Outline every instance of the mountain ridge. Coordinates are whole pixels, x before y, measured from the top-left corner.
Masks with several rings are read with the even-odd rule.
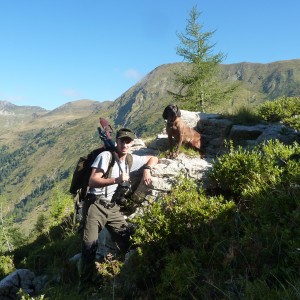
[[[297,64],[298,68],[300,64],[300,59],[292,59],[288,60],[285,60],[266,63],[251,62],[247,62],[247,61],[229,64],[220,64],[220,67],[224,69],[229,71],[231,69],[237,69],[241,67],[253,66],[259,67],[266,68],[283,66],[291,68],[295,67],[296,66],[292,64]],[[57,107],[52,110],[48,110],[39,106],[34,106],[26,105],[24,106],[16,105],[8,101],[4,100],[0,100],[0,111],[2,108],[2,103],[4,102],[9,103],[14,106],[18,107],[27,108],[25,107],[33,108],[37,108],[50,112],[54,110],[58,109],[62,107],[66,104],[72,103],[85,100],[88,101],[94,101],[99,103],[106,102],[113,102],[119,98],[125,93],[129,91],[127,90],[117,98],[114,100],[101,101],[86,99],[81,99],[69,102],[67,102]],[[135,85],[139,84],[147,79],[151,78],[155,72],[157,70],[165,67],[166,66],[173,66],[177,64],[188,64],[186,63],[182,62],[179,62],[175,63],[171,63],[163,64],[157,67],[151,71],[144,77],[138,82]],[[130,90],[132,87],[128,89]],[[300,70],[297,71],[300,72]]]

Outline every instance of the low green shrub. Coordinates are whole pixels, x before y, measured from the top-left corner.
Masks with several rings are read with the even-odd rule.
[[[65,219],[72,211],[73,213],[74,205],[74,201],[71,195],[67,194],[61,190],[57,187],[56,187],[52,195],[49,200],[50,208],[51,226],[56,225],[61,223],[63,219]]]
[[[1,255],[0,258],[0,279],[3,278],[8,275],[14,271],[15,271],[15,268],[13,260],[13,256],[7,255]]]
[[[133,238],[135,243],[140,245],[139,253],[135,259],[134,268],[130,273],[130,281],[136,281],[136,285],[145,289],[151,296],[155,294],[158,299],[186,299],[201,282],[201,278],[205,277],[208,270],[213,269],[217,270],[222,264],[225,250],[230,242],[228,238],[224,236],[224,231],[233,234],[234,228],[234,219],[232,215],[236,212],[235,204],[230,201],[225,201],[223,197],[206,197],[201,189],[191,179],[179,178],[178,183],[171,193],[162,200],[153,204],[142,217],[138,217],[136,221],[138,226]]]
[[[300,151],[300,146],[296,143],[293,145],[285,145],[276,140],[274,141],[270,140],[263,145],[257,146],[253,150],[244,149],[239,146],[236,150],[231,143],[229,146],[229,153],[223,155],[216,160],[211,171],[210,176],[212,187],[224,194],[233,196],[236,200],[243,199],[253,199],[263,191],[269,192],[271,189],[273,194],[277,191],[289,194],[296,186],[299,179],[300,167],[299,163]]]
[[[273,101],[267,101],[260,105],[257,109],[257,114],[266,121],[271,122],[277,122],[281,121],[285,124],[289,126],[294,128],[299,131],[300,129],[300,97],[281,97]]]
[[[245,287],[245,294],[244,299],[255,299],[274,300],[281,299],[292,300],[300,298],[300,280],[297,278],[287,278],[281,282],[274,276],[270,275],[273,280],[278,283],[279,287],[281,284],[281,288],[274,288],[270,281],[256,280],[252,282],[248,281]],[[286,288],[289,284],[291,288]]]
[[[226,195],[231,195],[237,204],[240,211],[239,224],[238,252],[243,253],[243,257],[236,257],[235,262],[240,267],[244,265],[246,272],[250,278],[260,279],[263,283],[270,281],[270,273],[278,279],[274,285],[279,289],[278,284],[284,282],[287,274],[295,275],[300,269],[300,254],[298,248],[300,244],[300,225],[298,221],[300,214],[300,166],[299,162],[300,152],[300,146],[296,143],[292,145],[284,145],[277,141],[270,141],[265,144],[250,151],[239,148],[231,151],[223,156],[214,164],[211,174],[211,178],[218,193]]]
[[[41,295],[34,297],[33,297],[26,293],[21,289],[20,290],[18,293],[19,298],[22,300],[45,300],[47,299],[43,296],[45,295]]]

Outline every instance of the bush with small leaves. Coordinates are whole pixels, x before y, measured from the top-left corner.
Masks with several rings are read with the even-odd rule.
[[[239,146],[236,150],[231,143],[229,153],[225,154],[217,159],[214,164],[210,174],[211,185],[215,189],[224,194],[233,196],[237,201],[243,200],[255,199],[256,195],[264,191],[274,190],[277,186],[277,191],[282,190],[286,193],[295,186],[300,170],[299,162],[300,154],[300,145],[296,143],[292,145],[285,145],[278,141],[271,140],[262,145],[258,146],[251,150],[244,149]]]
[[[281,97],[276,100],[272,101],[267,101],[260,105],[257,109],[257,114],[266,121],[271,122],[282,122],[287,125],[299,131],[300,129],[300,97]]]
[[[8,275],[14,271],[15,271],[15,268],[13,260],[13,256],[7,255],[1,255],[0,258],[0,278],[2,278]]]
[[[153,204],[145,214],[137,219],[138,226],[133,238],[135,242],[140,245],[138,258],[136,258],[135,280],[137,280],[139,286],[145,286],[149,289],[153,288],[157,297],[172,299],[186,298],[197,285],[200,279],[206,276],[207,270],[220,267],[224,258],[224,252],[230,242],[224,234],[229,235],[234,232],[234,215],[236,210],[235,205],[232,201],[227,201],[222,197],[207,197],[193,180],[179,177],[176,185],[170,194],[160,201]]]

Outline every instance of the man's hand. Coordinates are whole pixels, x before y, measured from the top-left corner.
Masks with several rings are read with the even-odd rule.
[[[130,180],[129,173],[124,172],[117,178],[116,179],[116,183],[119,184],[123,182],[129,181]]]
[[[145,185],[149,185],[152,181],[151,173],[150,169],[144,169],[143,176],[142,180]]]
[[[156,165],[158,162],[158,158],[155,156],[148,156],[148,161],[146,165],[145,164],[144,169],[142,181],[145,185],[150,185],[152,181],[151,171],[152,167]]]

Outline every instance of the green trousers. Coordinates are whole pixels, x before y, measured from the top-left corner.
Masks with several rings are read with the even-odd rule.
[[[122,252],[126,252],[129,247],[130,232],[124,217],[120,211],[120,207],[116,204],[112,207],[107,207],[103,204],[103,200],[99,199],[94,196],[88,196],[85,200],[84,208],[83,210],[86,215],[82,242],[82,253],[80,267],[80,280],[81,284],[87,283],[92,280],[95,265],[94,265],[97,248],[98,235],[102,228],[106,227],[109,231],[113,240],[116,244],[118,249]]]

